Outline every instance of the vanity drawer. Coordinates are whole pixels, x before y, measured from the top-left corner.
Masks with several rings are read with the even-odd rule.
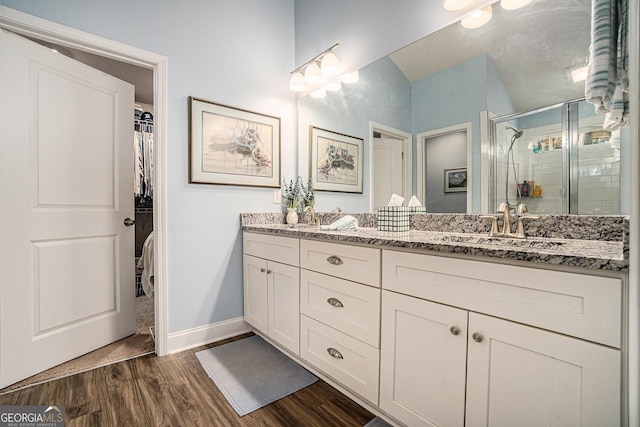
[[[300,309],[301,313],[328,325],[357,339],[379,348],[380,298],[380,289],[367,286],[303,269],[301,270]]]
[[[301,314],[301,337],[300,354],[302,358],[337,381],[369,401],[375,405],[378,405],[379,357],[379,350]]]
[[[439,302],[554,331],[619,348],[621,344],[622,279],[491,263],[385,250],[383,254],[383,288],[429,300]]]
[[[276,261],[282,263],[295,266],[299,266],[299,239],[287,237],[270,235],[255,233],[243,232],[243,253],[257,257]]]
[[[301,267],[307,269],[376,287],[380,287],[380,250],[372,248],[366,248],[357,246],[306,240],[300,240],[300,259]]]

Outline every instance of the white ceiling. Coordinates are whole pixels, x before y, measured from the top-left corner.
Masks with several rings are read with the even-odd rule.
[[[522,9],[512,11],[502,10],[498,2],[493,5],[493,18],[486,26],[472,30],[465,29],[457,22],[394,53],[389,56],[409,80],[413,82],[458,64],[483,53],[488,53],[517,111],[527,111],[584,96],[584,82],[572,83],[566,71],[587,65],[590,39],[590,16],[591,0],[535,0]]]

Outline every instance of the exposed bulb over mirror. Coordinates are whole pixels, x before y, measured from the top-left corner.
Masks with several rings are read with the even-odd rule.
[[[465,28],[469,29],[473,29],[478,28],[486,24],[491,20],[492,16],[492,9],[490,5],[477,10],[462,18],[461,25]]]

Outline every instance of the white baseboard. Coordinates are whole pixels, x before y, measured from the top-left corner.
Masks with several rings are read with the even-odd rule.
[[[208,344],[245,333],[252,331],[252,327],[243,320],[243,316],[224,321],[210,324],[178,332],[169,334],[168,339],[168,354],[176,353],[200,346]]]

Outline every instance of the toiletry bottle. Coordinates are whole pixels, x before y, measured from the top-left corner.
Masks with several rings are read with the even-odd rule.
[[[535,197],[542,197],[542,190],[540,185],[535,185],[534,190],[533,188],[532,196]]]
[[[526,197],[530,196],[529,195],[529,185],[525,179],[521,187],[521,196]]]

